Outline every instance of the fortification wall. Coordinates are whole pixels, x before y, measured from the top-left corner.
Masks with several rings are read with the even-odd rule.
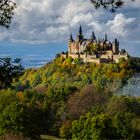
[[[87,58],[92,59],[96,59],[98,57],[95,55],[87,55]]]
[[[106,53],[106,55],[113,55],[113,54],[112,50],[108,50],[110,51],[105,51]]]
[[[79,58],[78,54],[68,54],[68,57],[72,57],[74,59]]]
[[[99,58],[106,59],[111,58],[111,56],[109,55],[101,55],[101,57]]]
[[[123,58],[127,60],[128,58],[127,54],[123,54],[125,55],[113,55],[113,58],[117,64],[119,61],[119,59]]]
[[[87,56],[84,54],[79,54],[81,55],[75,54],[70,54],[69,52],[68,57],[74,58],[72,59],[76,59],[80,57],[82,60],[83,58],[83,60],[86,64],[87,62],[91,63],[95,63],[99,64],[104,62],[106,60],[106,63],[108,59],[109,60],[108,58],[110,58],[111,60],[112,56],[112,55],[101,55],[100,58],[97,58],[96,55],[87,55]],[[128,58],[127,54],[123,54],[125,55],[113,55],[113,59],[116,63],[118,63],[120,58],[123,58],[127,60]],[[66,59],[67,55],[65,54],[61,54],[62,57]],[[102,61],[103,59],[104,61]]]
[[[83,59],[84,63],[93,63],[100,64],[100,59],[93,59],[86,57]]]
[[[61,58],[62,56],[65,60],[66,58],[66,54],[61,54]]]

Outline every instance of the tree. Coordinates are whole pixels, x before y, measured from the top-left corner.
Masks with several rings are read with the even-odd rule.
[[[114,128],[112,124],[112,119],[109,115],[105,114],[101,114],[97,116],[93,116],[89,113],[84,116],[81,116],[79,120],[73,121],[72,126],[72,139],[78,139],[82,140],[95,139],[93,140],[107,139],[114,138]]]
[[[107,9],[111,11],[111,12],[115,12],[118,8],[120,8],[124,5],[125,1],[126,0],[90,0],[93,5],[96,9],[101,8]],[[132,0],[130,1],[134,1],[136,0]]]
[[[61,138],[65,138],[70,139],[71,137],[71,132],[72,122],[70,120],[66,120],[68,121],[65,121],[62,125],[59,130],[59,134]]]
[[[72,122],[72,130],[71,128],[72,134],[72,139],[88,140],[89,139],[100,140],[105,139],[103,140],[110,139],[133,139],[135,133],[134,124],[133,126],[134,115],[131,113],[119,113],[114,116],[112,116],[108,114],[93,115],[90,113],[88,113],[87,115],[81,116],[79,120],[76,120]]]
[[[118,136],[118,138],[129,139],[133,139],[135,130],[134,131],[133,125],[132,123],[134,118],[134,114],[128,112],[126,113],[120,113],[116,114],[113,118],[113,125],[116,129],[116,133]]]
[[[66,103],[66,107],[69,113],[72,117],[77,119],[78,118],[82,115],[83,115],[91,110],[94,112],[95,111],[99,112],[98,111],[100,110],[96,110],[99,106],[104,104],[106,102],[106,98],[103,95],[99,94],[95,87],[91,85],[88,85],[84,86],[81,90],[79,94],[78,92],[76,93],[71,95],[67,101]]]
[[[14,13],[15,12],[13,12],[16,7],[16,3],[10,0],[0,0],[0,25],[4,27],[8,28],[11,22],[12,17]]]
[[[24,121],[23,123],[25,114],[24,111],[24,106],[20,104],[20,102],[18,98],[18,96],[17,98],[15,92],[8,90],[5,91],[0,91],[0,113],[1,111],[0,116],[0,137],[5,134],[8,133],[16,133],[14,134],[24,133],[25,135],[26,131],[26,128],[24,126]]]
[[[21,60],[19,59],[12,60],[11,58],[0,58],[0,89],[6,88],[10,86],[12,81],[14,78],[16,79],[22,74],[24,69],[23,68],[21,64]]]

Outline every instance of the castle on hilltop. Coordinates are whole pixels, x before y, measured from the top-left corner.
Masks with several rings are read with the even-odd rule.
[[[79,58],[83,60],[83,62],[91,62],[99,64],[102,63],[106,63],[119,62],[120,57],[121,58],[128,59],[128,51],[127,53],[125,49],[121,49],[120,51],[119,41],[116,39],[112,42],[108,40],[107,34],[105,34],[105,38],[100,40],[101,39],[97,39],[94,32],[92,32],[92,34],[90,38],[88,39],[84,38],[84,36],[82,32],[82,28],[80,25],[79,32],[75,40],[73,38],[72,34],[70,34],[70,37],[68,41],[68,51],[65,55],[63,52],[62,56],[65,58],[66,58],[70,57],[74,59]]]

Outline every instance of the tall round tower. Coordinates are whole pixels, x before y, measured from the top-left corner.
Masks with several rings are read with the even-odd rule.
[[[112,50],[113,48],[113,53],[115,53],[115,54],[119,52],[119,42],[116,38],[115,41],[113,43]]]
[[[70,37],[68,41],[68,51],[71,55],[71,44],[73,41],[73,37],[71,33],[70,32]]]

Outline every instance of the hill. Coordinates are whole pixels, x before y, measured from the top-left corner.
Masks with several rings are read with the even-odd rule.
[[[129,79],[140,72],[140,59],[130,57],[128,60],[120,59],[119,63],[104,64],[84,63],[79,59],[73,59],[70,57],[66,59],[57,54],[57,57],[50,63],[39,69],[26,69],[19,78],[13,79],[13,82],[2,90],[0,90],[0,109],[1,113],[0,118],[1,125],[0,126],[0,135],[10,134],[8,133],[17,134],[21,133],[34,139],[39,139],[40,135],[45,134],[49,134],[69,139],[105,139],[115,139],[140,138],[140,113],[139,109],[140,105],[140,97],[121,96],[117,91],[127,84]]]

